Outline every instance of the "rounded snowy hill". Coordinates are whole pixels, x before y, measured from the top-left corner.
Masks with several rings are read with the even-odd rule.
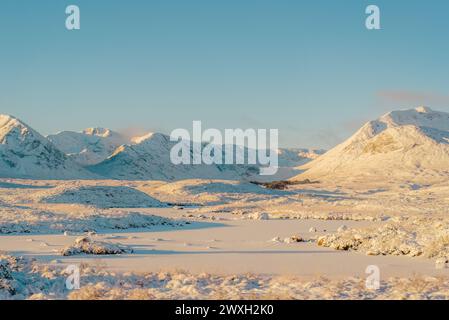
[[[23,122],[9,115],[0,115],[0,177],[15,178],[56,179],[68,179],[91,178],[95,175],[90,173],[71,160],[48,140]]]
[[[305,172],[293,178],[295,180],[309,179],[326,180],[354,180],[359,178],[398,181],[428,181],[443,180],[449,178],[449,113],[435,111],[426,107],[419,107],[415,109],[396,111],[386,114],[378,119],[367,123],[350,138],[318,158],[301,167]]]
[[[165,207],[168,206],[144,193],[133,188],[124,186],[113,186],[87,185],[77,182],[62,184],[54,188],[44,190],[33,195],[33,200],[42,203],[53,203],[78,204],[91,205],[100,208],[135,208],[158,207]]]

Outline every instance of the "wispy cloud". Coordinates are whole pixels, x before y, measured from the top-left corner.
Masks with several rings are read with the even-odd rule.
[[[136,137],[142,136],[150,132],[156,132],[151,130],[150,130],[139,127],[135,127],[120,128],[115,130],[118,132],[126,138],[129,139]]]
[[[379,91],[376,95],[382,102],[387,103],[406,104],[410,106],[426,105],[429,106],[445,106],[449,105],[449,95],[442,94],[433,92],[423,92],[403,90],[385,90]]]

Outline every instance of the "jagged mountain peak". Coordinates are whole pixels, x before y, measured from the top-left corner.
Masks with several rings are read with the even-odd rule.
[[[16,118],[10,115],[6,114],[0,114],[0,127],[1,127],[6,123],[13,120],[14,121],[19,121]]]
[[[96,136],[105,138],[115,136],[120,136],[120,134],[109,129],[100,127],[95,127],[91,128],[86,128],[81,132],[87,135]]]
[[[73,162],[62,152],[57,148],[46,138],[20,120],[12,116],[4,115],[0,115],[0,177],[19,178],[54,179],[81,178],[86,178],[94,176]]]

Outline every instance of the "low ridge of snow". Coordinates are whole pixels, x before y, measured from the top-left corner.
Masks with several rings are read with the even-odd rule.
[[[122,186],[87,186],[70,183],[61,185],[55,188],[43,190],[35,195],[34,198],[37,202],[46,203],[61,203],[72,204],[70,203],[92,205],[99,208],[132,208],[155,207],[166,207],[166,205],[144,193],[133,188]]]
[[[57,212],[46,210],[41,210],[22,208],[18,211],[17,208],[0,207],[0,234],[27,234],[31,233],[42,234],[61,234],[65,232],[74,233],[82,233],[90,231],[99,232],[110,230],[143,229],[162,230],[174,228],[179,228],[186,225],[185,221],[181,220],[175,220],[150,214],[135,212],[123,209],[106,209],[85,207],[84,211],[80,206],[75,206],[68,212]]]
[[[388,113],[378,119],[367,123],[350,138],[315,160],[300,168],[308,170],[292,179],[303,179],[307,178],[320,179],[346,179],[363,176],[371,176],[377,179],[412,180],[422,177],[438,179],[447,179],[449,175],[449,113],[439,112],[426,107],[420,107],[415,109],[394,111]]]
[[[275,190],[265,188],[259,185],[247,182],[238,181],[220,180],[196,179],[189,180],[178,181],[167,184],[165,184],[158,188],[159,191],[163,190],[171,194],[188,194],[194,196],[202,193],[221,194],[242,194],[269,195],[286,194],[286,192]]]
[[[17,178],[56,179],[74,179],[93,178],[93,175],[71,160],[48,140],[23,122],[9,115],[0,115],[0,177]]]

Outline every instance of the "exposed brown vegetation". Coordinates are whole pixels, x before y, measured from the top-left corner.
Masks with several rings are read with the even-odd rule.
[[[311,184],[315,184],[320,182],[318,181],[312,181],[308,179],[304,179],[306,180],[296,181],[283,180],[281,181],[263,182],[251,181],[252,184],[260,185],[266,188],[276,190],[284,190],[288,189],[288,186],[294,185]]]

